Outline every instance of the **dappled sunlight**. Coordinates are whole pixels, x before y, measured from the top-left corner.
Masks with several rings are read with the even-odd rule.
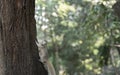
[[[120,23],[118,19],[115,15],[113,11],[112,7],[116,2],[116,0],[36,0],[36,17],[35,15],[37,25],[38,39],[44,39],[48,41],[47,47],[51,60],[53,63],[55,67],[56,71],[59,75],[109,75],[109,73],[114,73],[110,75],[115,75],[116,71],[112,72],[111,70],[108,74],[109,69],[108,68],[106,72],[104,72],[104,67],[107,66],[107,67],[112,66],[110,69],[114,68],[115,66],[114,70],[118,67],[120,67],[119,54],[120,54],[119,49],[119,47],[113,45],[116,44],[120,44],[120,34],[119,36],[120,28]],[[110,54],[111,50],[112,48],[114,52]]]
[[[103,37],[99,37],[96,42],[95,45],[95,47],[99,47],[101,45],[105,42],[105,39]]]

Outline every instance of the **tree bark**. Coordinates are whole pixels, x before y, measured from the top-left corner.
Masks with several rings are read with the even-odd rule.
[[[117,1],[112,7],[117,17],[120,19],[120,1]]]
[[[0,0],[0,14],[1,18],[0,31],[0,75],[47,75],[47,72],[44,67],[42,63],[40,62],[39,61],[38,49],[36,43],[36,29],[34,16],[35,6],[35,0]]]
[[[1,16],[1,12],[0,14],[0,74],[3,75],[5,74],[5,68],[4,59],[4,55],[2,54],[4,54],[2,42],[2,35],[1,33],[2,31],[1,32],[2,28]],[[0,6],[1,8],[1,3]],[[0,10],[1,10],[1,9],[0,8]]]

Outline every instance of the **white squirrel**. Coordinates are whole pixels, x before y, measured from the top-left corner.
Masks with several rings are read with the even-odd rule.
[[[39,52],[40,60],[45,66],[45,67],[47,70],[49,75],[56,75],[56,74],[53,64],[50,62],[48,58],[49,58],[48,53],[46,46],[47,42],[46,41],[42,41],[42,42],[38,44],[38,48]]]

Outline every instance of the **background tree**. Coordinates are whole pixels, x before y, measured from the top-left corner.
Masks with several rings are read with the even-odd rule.
[[[38,32],[38,38],[41,39],[47,39],[48,41],[48,50],[50,55],[50,59],[54,64],[58,73],[62,75],[61,72],[65,74],[72,75],[94,75],[98,74],[110,75],[114,75],[118,73],[120,64],[119,61],[119,49],[116,45],[120,44],[120,33],[119,35],[120,29],[120,23],[118,17],[116,17],[114,11],[112,7],[116,2],[116,0],[36,0],[36,16]]]
[[[34,16],[35,6],[35,0],[0,0],[0,75],[47,75],[47,72],[43,66],[44,65],[40,62],[39,61],[39,57],[36,42],[36,29]]]

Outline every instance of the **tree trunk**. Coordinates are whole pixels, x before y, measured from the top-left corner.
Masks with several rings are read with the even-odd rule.
[[[1,12],[0,15],[0,75],[5,75],[5,66],[4,61],[4,57],[3,53],[4,55],[2,42],[2,38],[1,35],[2,37],[1,31],[2,33],[1,29],[2,30],[1,26],[2,28],[1,16]],[[0,5],[0,7],[1,7],[1,6]]]
[[[113,9],[118,18],[120,19],[120,1],[117,2],[113,5]]]
[[[36,40],[36,29],[34,16],[35,6],[35,0],[0,0],[0,15],[1,19],[0,28],[0,75],[47,75],[47,72],[43,66],[43,65],[40,61],[39,63],[39,58],[37,46],[35,42]]]

